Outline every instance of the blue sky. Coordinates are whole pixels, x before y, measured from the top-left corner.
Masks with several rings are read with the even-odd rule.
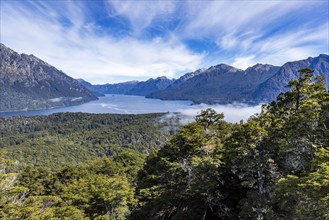
[[[285,1],[219,1],[149,1],[46,1],[27,1],[1,0],[1,42],[20,53],[33,54],[75,78],[82,78],[93,83],[111,83],[132,80],[144,80],[152,77],[165,76],[172,78],[177,78],[183,74],[204,67],[225,63],[241,69],[246,68],[257,63],[267,63],[280,66],[286,62],[329,53],[329,1],[325,0]]]

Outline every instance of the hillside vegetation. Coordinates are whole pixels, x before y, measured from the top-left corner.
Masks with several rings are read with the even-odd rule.
[[[9,219],[260,219],[329,219],[329,213],[329,97],[323,77],[312,78],[312,69],[301,69],[299,79],[289,82],[289,91],[280,94],[274,102],[264,106],[260,114],[252,117],[245,123],[231,124],[224,121],[223,116],[210,109],[203,111],[196,118],[196,122],[186,125],[160,149],[152,151],[146,156],[135,151],[125,151],[110,158],[106,157],[100,158],[82,165],[67,166],[52,171],[41,167],[27,167],[16,173],[7,168],[13,163],[2,156],[0,163],[0,218]],[[4,138],[16,129],[10,129],[9,134],[3,133]]]
[[[135,150],[142,153],[149,153],[151,149],[159,149],[170,137],[170,133],[178,124],[169,126],[168,121],[160,123],[160,119],[163,114],[127,115],[93,114],[81,113],[58,113],[47,116],[20,117],[0,118],[0,148],[5,149],[7,157],[18,161],[23,164],[53,168],[59,167],[65,164],[81,164],[88,160],[104,156],[111,156],[128,149]]]

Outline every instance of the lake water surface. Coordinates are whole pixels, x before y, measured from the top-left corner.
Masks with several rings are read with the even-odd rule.
[[[260,106],[232,105],[205,105],[207,104],[192,105],[192,101],[174,101],[154,99],[148,99],[142,96],[114,95],[108,94],[103,97],[99,97],[99,100],[92,101],[81,105],[66,107],[43,110],[22,111],[12,112],[4,112],[0,113],[0,116],[23,116],[46,115],[61,112],[74,112],[97,113],[133,114],[153,113],[168,112],[179,112],[185,120],[192,121],[195,115],[199,113],[202,109],[211,108],[215,109],[218,113],[223,112],[227,121],[232,122],[237,122],[248,119],[251,115],[260,111]]]

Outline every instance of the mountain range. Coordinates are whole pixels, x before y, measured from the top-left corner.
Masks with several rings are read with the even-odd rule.
[[[267,64],[257,64],[244,70],[242,70],[223,64],[213,66],[205,70],[198,70],[193,73],[188,73],[194,77],[189,77],[183,76],[170,86],[163,90],[147,95],[147,97],[153,98],[191,100],[196,103],[203,103],[216,104],[214,103],[224,104],[236,102],[252,104],[258,104],[264,102],[269,102],[275,99],[278,94],[287,90],[286,86],[292,79],[296,79],[299,75],[298,70],[309,67],[314,70],[314,76],[322,74],[326,77],[327,85],[329,84],[329,55],[322,54],[314,58],[311,57],[304,60],[289,62],[280,67]]]
[[[144,82],[139,82],[131,89],[127,92],[124,94],[131,95],[135,95],[146,96],[155,92],[160,91],[165,89],[175,81],[162,76],[154,79],[152,78]]]
[[[248,95],[254,91],[258,85],[264,82],[275,74],[279,67],[268,65],[263,65],[259,64],[249,68],[245,71],[223,64],[218,64],[220,65],[213,66],[207,69],[198,70],[194,73],[188,73],[194,75],[193,77],[186,77],[184,76],[177,80],[178,81],[164,90],[153,93],[146,97],[165,99],[171,99],[175,96],[175,99],[190,100],[194,101],[196,103],[220,103],[220,104],[236,102],[249,102]]]
[[[77,80],[70,77],[61,71],[32,55],[19,54],[0,43],[0,111],[7,111],[41,109],[66,106],[80,104],[96,99],[104,94],[120,94],[145,96],[148,98],[156,98],[166,100],[190,100],[196,103],[221,104],[234,103],[234,102],[245,103],[253,105],[274,100],[279,93],[288,90],[285,86],[293,79],[299,78],[298,69],[309,67],[314,70],[314,75],[324,75],[326,79],[327,85],[329,85],[329,56],[323,53],[317,57],[310,57],[304,60],[289,62],[280,67],[267,64],[257,64],[244,70],[239,69],[225,64],[221,64],[197,70],[186,74],[177,79],[169,79],[164,76],[144,81],[132,81],[113,84],[93,85],[82,79]]]
[[[133,88],[140,82],[136,81],[131,81],[120,83],[112,84],[106,83],[108,84],[98,85],[92,85],[89,83],[83,80],[83,81],[82,85],[86,86],[86,82],[88,84],[86,88],[87,88],[95,92],[101,93],[104,94],[125,94],[131,90]],[[90,84],[91,86],[91,87],[89,86]],[[80,80],[82,81],[81,78]]]
[[[119,83],[112,84],[106,83],[108,84],[98,85],[93,85],[86,81],[82,79],[78,79],[79,82],[84,86],[95,93],[98,97],[101,94],[122,94],[127,95],[146,96],[151,94],[165,89],[169,86],[173,84],[176,80],[165,78],[167,77],[161,76],[163,77],[158,77],[154,79],[152,78],[145,81],[131,81]]]
[[[150,98],[156,98],[166,100],[190,100],[196,103],[221,104],[225,104],[237,102],[251,104],[253,105],[274,100],[278,94],[287,90],[286,85],[293,79],[297,79],[299,75],[298,70],[309,67],[314,70],[314,75],[316,76],[321,74],[325,76],[327,84],[329,86],[329,55],[322,54],[317,57],[310,57],[304,60],[289,62],[280,67],[267,64],[257,64],[244,70],[239,69],[225,64],[221,64],[207,68],[199,69],[193,72],[188,73],[176,80],[172,80],[162,77],[141,82],[134,81],[114,84],[98,85],[93,85],[89,88],[94,91],[102,93],[133,95],[141,95]]]
[[[256,102],[266,102],[274,100],[279,93],[287,91],[288,87],[285,87],[290,81],[299,77],[298,69],[309,67],[314,70],[314,76],[321,75],[325,76],[327,89],[329,85],[329,56],[325,54],[322,54],[317,57],[310,57],[304,60],[289,62],[285,63],[274,75],[263,83],[258,86],[253,92],[250,97],[250,99]]]
[[[61,71],[32,55],[19,54],[2,44],[0,44],[0,111],[29,110],[38,109],[42,109],[81,104],[92,100],[96,100],[97,98],[92,92],[83,86],[76,80],[68,76]]]

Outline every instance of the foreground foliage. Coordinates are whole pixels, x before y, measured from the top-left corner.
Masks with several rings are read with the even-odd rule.
[[[318,77],[312,80],[312,69],[301,69],[299,80],[292,81],[289,85],[290,91],[280,94],[276,101],[264,106],[260,115],[250,118],[247,123],[232,125],[222,120],[222,115],[218,114],[211,110],[206,110],[196,118],[196,122],[186,126],[170,141],[154,155],[150,155],[146,160],[146,164],[140,174],[138,180],[137,194],[140,198],[139,208],[134,212],[133,219],[166,219],[329,219],[329,183],[328,179],[329,139],[329,96],[322,77]]]
[[[135,197],[136,172],[142,168],[145,155],[132,151],[126,151],[110,159],[105,157],[90,162],[82,166],[68,166],[56,171],[52,171],[48,169],[27,167],[18,174],[5,174],[5,172],[1,173],[0,209],[1,207],[0,218],[9,219],[125,219],[137,204],[137,200]],[[16,179],[10,178],[15,175]],[[2,162],[2,169],[5,166]]]
[[[290,91],[280,94],[276,101],[264,106],[260,114],[252,117],[245,123],[231,124],[224,121],[223,116],[210,109],[203,111],[196,118],[196,122],[187,125],[159,150],[150,151],[148,156],[132,151],[125,151],[110,158],[100,158],[83,165],[62,167],[53,171],[39,167],[27,167],[18,173],[11,172],[8,167],[13,162],[1,156],[0,167],[0,217],[7,219],[260,219],[329,219],[329,94],[326,90],[323,77],[313,79],[311,69],[302,69],[300,79],[289,83]]]

